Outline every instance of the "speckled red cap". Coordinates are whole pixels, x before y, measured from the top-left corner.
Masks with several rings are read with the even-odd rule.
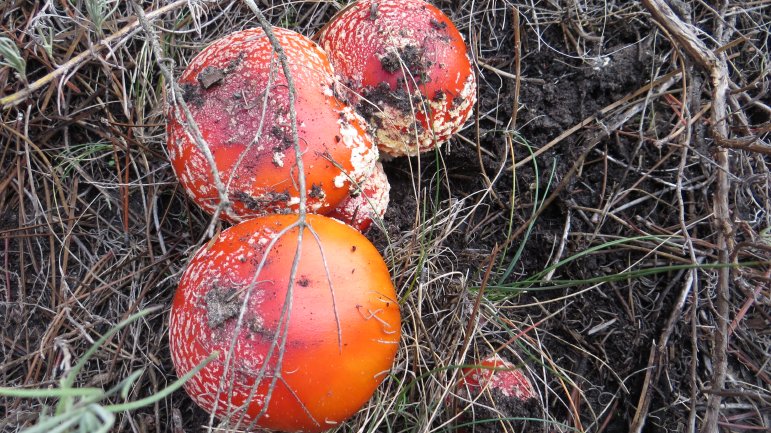
[[[286,78],[269,41],[262,28],[238,31],[217,41],[207,47],[193,59],[179,79],[184,98],[211,150],[233,206],[222,217],[233,222],[268,213],[284,213],[296,211],[300,200],[289,110],[289,93]],[[325,53],[312,40],[289,30],[274,27],[273,31],[286,54],[295,84],[297,124],[306,177],[308,211],[323,214],[334,208],[348,195],[353,182],[362,182],[373,169],[379,153],[365,130],[364,121],[347,105],[336,98],[333,91],[333,71]],[[168,113],[168,151],[173,168],[180,182],[197,204],[212,213],[219,202],[210,168],[184,124],[184,114],[173,104]]]
[[[182,277],[171,308],[169,323],[169,345],[171,357],[178,375],[185,375],[215,351],[220,354],[184,384],[186,391],[199,406],[231,425],[229,431],[244,431],[252,422],[255,432],[263,428],[287,432],[321,432],[335,427],[350,417],[364,405],[387,376],[396,355],[401,333],[399,304],[387,265],[373,244],[354,229],[336,220],[318,215],[308,215],[296,277],[289,292],[294,259],[298,246],[300,230],[293,215],[268,215],[239,223],[223,231],[194,255]]]
[[[412,155],[429,150],[447,140],[460,129],[471,113],[476,99],[476,80],[462,36],[446,15],[435,7],[421,0],[359,0],[340,11],[319,33],[319,43],[329,55],[347,98],[369,122],[375,132],[376,143],[382,152],[392,156]]]
[[[472,396],[476,396],[486,388],[494,393],[498,393],[503,397],[524,401],[535,398],[535,391],[528,377],[522,370],[517,368],[509,361],[496,354],[485,359],[479,363],[480,367],[464,369],[463,374],[462,386],[467,387]]]

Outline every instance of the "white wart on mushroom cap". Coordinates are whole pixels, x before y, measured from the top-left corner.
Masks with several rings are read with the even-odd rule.
[[[226,219],[237,221],[268,213],[295,212],[300,202],[291,127],[288,83],[272,47],[262,28],[236,32],[212,43],[193,59],[179,79],[185,101],[211,150],[233,206]],[[274,28],[274,32],[287,57],[296,88],[295,106],[300,147],[303,153],[307,191],[307,204],[309,212],[326,213],[347,196],[353,181],[362,182],[373,169],[378,153],[365,130],[362,119],[349,107],[334,96],[332,68],[325,53],[308,38],[286,29]],[[210,168],[185,126],[184,117],[178,107],[171,106],[168,118],[168,149],[172,165],[182,185],[200,206],[211,213],[217,207],[218,198]]]
[[[458,132],[471,113],[476,99],[476,81],[462,36],[447,16],[435,7],[421,0],[359,0],[337,14],[319,34],[319,42],[329,55],[347,98],[373,127],[377,144],[381,151],[392,156],[412,155],[429,150],[449,139],[452,134]]]

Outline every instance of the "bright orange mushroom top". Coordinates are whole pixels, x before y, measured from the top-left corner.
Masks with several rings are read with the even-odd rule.
[[[400,312],[388,269],[375,247],[356,230],[333,219],[316,215],[307,215],[308,224],[318,237],[318,242],[309,229],[305,228],[299,270],[289,297],[289,275],[296,249],[299,229],[295,227],[279,237],[280,233],[298,219],[292,215],[270,215],[243,222],[224,231],[194,256],[182,278],[173,303],[170,320],[170,345],[173,362],[180,377],[216,350],[221,354],[185,384],[186,391],[203,408],[234,424],[243,415],[242,429],[254,421],[257,426],[284,431],[314,432],[329,429],[349,418],[365,404],[391,368],[400,338]],[[275,377],[275,388],[268,402],[267,395]],[[258,377],[262,368],[266,371],[259,382]],[[279,341],[270,356],[273,341]],[[227,355],[234,341],[232,356]]]

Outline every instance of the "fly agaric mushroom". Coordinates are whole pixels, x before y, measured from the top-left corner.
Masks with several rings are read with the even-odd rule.
[[[499,355],[495,354],[482,360],[477,366],[462,369],[462,377],[458,386],[459,395],[468,401],[481,402],[479,406],[474,409],[477,419],[508,419],[521,420],[523,424],[529,419],[538,419],[540,415],[540,405],[532,384],[524,371]],[[528,431],[524,426],[518,426],[517,431]]]
[[[184,98],[212,154],[233,207],[223,217],[232,222],[268,213],[284,213],[297,209],[300,199],[297,184],[297,169],[291,129],[288,83],[272,46],[261,27],[237,32],[216,41],[207,47],[193,59],[179,79]],[[302,152],[307,190],[307,207],[310,212],[327,213],[348,195],[352,182],[362,182],[373,169],[378,154],[365,130],[363,120],[333,94],[334,75],[326,54],[311,40],[291,30],[272,28],[285,53],[296,88],[295,108],[300,148]],[[173,168],[184,188],[201,207],[210,212],[214,211],[219,201],[210,167],[189,132],[179,107],[171,105],[168,118],[168,150]]]
[[[382,152],[392,156],[412,155],[429,150],[447,140],[460,129],[471,113],[476,99],[476,81],[462,36],[446,15],[435,7],[421,0],[359,0],[339,12],[319,33],[319,42],[328,54],[336,72],[340,77],[348,99],[373,127],[376,143]]]
[[[342,201],[340,205],[329,213],[327,216],[340,220],[362,232],[367,231],[375,218],[382,218],[385,214],[389,201],[389,197],[390,185],[381,163],[379,161],[370,176],[365,180],[356,191],[352,192],[350,196]]]
[[[400,311],[387,266],[374,246],[356,230],[331,218],[308,214],[304,235],[298,271],[289,293],[291,270],[298,241],[297,217],[292,215],[271,215],[255,218],[230,227],[195,254],[182,277],[171,308],[169,342],[172,359],[179,376],[187,373],[214,351],[220,351],[218,357],[185,383],[185,390],[198,405],[237,428],[251,425],[281,431],[317,432],[332,428],[354,414],[370,397],[391,368],[400,338]]]

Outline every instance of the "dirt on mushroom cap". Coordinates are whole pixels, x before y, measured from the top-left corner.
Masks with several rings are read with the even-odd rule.
[[[388,269],[373,245],[352,228],[335,220],[317,215],[308,215],[308,222],[320,240],[319,244],[306,228],[299,270],[294,286],[287,335],[286,350],[281,361],[281,380],[273,393],[265,416],[257,421],[258,426],[287,431],[319,431],[327,429],[351,416],[368,400],[391,366],[400,340],[400,312]],[[290,271],[297,243],[297,227],[278,238],[280,232],[297,220],[292,215],[272,215],[249,220],[222,232],[219,237],[196,254],[185,273],[175,296],[170,323],[170,348],[179,376],[190,370],[213,351],[220,350],[220,356],[184,385],[190,395],[203,409],[212,410],[217,405],[216,415],[223,419],[237,420],[243,411],[227,412],[243,405],[247,424],[255,419],[263,407],[270,383],[278,367],[278,351],[266,361],[271,345],[286,325],[282,313],[287,297]],[[248,397],[265,362],[268,368],[249,404]],[[226,375],[224,365],[233,338],[236,343]],[[244,312],[240,328],[238,322],[242,308]],[[263,258],[264,266],[255,278]],[[232,381],[232,397],[227,396]],[[225,387],[220,388],[223,375]]]
[[[433,6],[420,0],[396,1],[360,0],[334,17],[319,35],[319,42],[329,54],[347,98],[371,124],[378,145],[383,152],[393,156],[412,155],[428,150],[445,141],[461,127],[470,114],[476,99],[476,81],[462,36],[444,14]]]
[[[289,89],[276,55],[262,29],[251,29],[234,33],[213,43],[193,59],[179,80],[186,100],[204,138],[210,147],[233,204],[232,215],[225,217],[235,221],[267,213],[282,213],[294,211],[299,203],[289,107]],[[275,27],[274,31],[287,56],[296,87],[295,106],[300,147],[304,154],[306,183],[309,194],[313,185],[324,194],[308,195],[307,206],[311,212],[325,213],[345,197],[352,183],[362,181],[371,171],[377,158],[377,151],[366,132],[361,118],[333,95],[333,73],[325,53],[312,41],[292,31]],[[181,183],[199,205],[210,212],[215,209],[218,201],[208,164],[183,126],[180,113],[172,106],[169,112],[168,148],[173,167]]]

